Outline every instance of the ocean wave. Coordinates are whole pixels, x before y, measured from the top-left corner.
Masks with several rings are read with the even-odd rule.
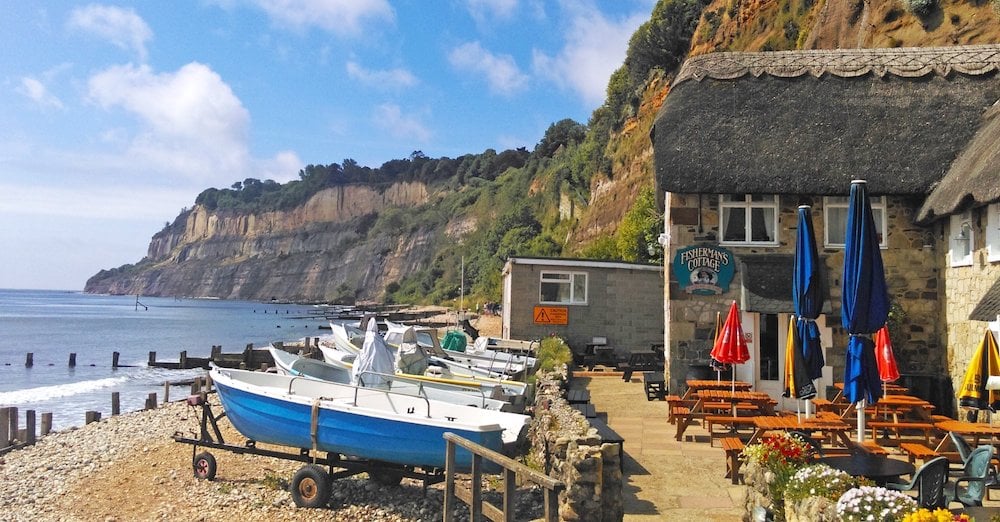
[[[88,393],[105,388],[116,386],[129,380],[128,376],[116,377],[83,381],[65,384],[46,386],[19,390],[8,392],[0,392],[0,405],[10,405],[39,402],[64,397]]]

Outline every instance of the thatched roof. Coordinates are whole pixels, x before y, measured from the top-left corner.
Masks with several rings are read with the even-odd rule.
[[[847,195],[851,178],[866,178],[872,194],[926,195],[945,174],[949,166],[974,137],[982,113],[1000,97],[1000,45],[934,48],[866,49],[756,53],[717,53],[691,58],[684,64],[656,120],[653,133],[657,182],[663,190],[681,193],[766,193],[824,195]]]
[[[994,105],[981,117],[979,131],[951,166],[947,174],[933,190],[918,213],[917,221],[926,223],[947,215],[1000,200],[1000,106]]]
[[[1000,279],[998,279],[986,293],[977,305],[970,315],[970,319],[973,320],[988,322],[994,321],[1000,313]]]

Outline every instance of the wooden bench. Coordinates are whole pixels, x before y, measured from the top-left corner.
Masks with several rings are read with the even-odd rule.
[[[598,435],[604,443],[619,444],[619,449],[620,469],[624,474],[624,462],[625,456],[623,446],[624,438],[603,421],[597,418],[590,418],[588,420],[591,426],[596,429]]]
[[[593,404],[588,403],[584,404],[575,404],[571,406],[584,415],[587,419],[591,419],[596,418],[597,414],[596,412],[596,408]]]
[[[585,404],[589,402],[590,398],[590,394],[589,390],[582,388],[572,388],[567,391],[566,396],[567,402],[572,405],[577,404]]]
[[[859,448],[869,453],[876,455],[880,455],[887,456],[889,453],[887,449],[879,445],[876,441],[872,440],[866,440],[861,442],[855,442],[855,445]]]
[[[668,395],[664,398],[668,403],[668,413],[667,420],[669,424],[675,424],[674,408],[683,406],[684,402],[680,396],[674,395]]]
[[[920,443],[910,443],[906,442],[899,445],[900,450],[907,454],[908,459],[910,463],[916,465],[916,461],[919,460],[923,463],[939,456],[938,452]]]
[[[883,421],[877,421],[873,420],[866,423],[871,430],[873,439],[877,439],[877,433],[879,429],[888,430],[895,434],[895,438],[898,442],[901,436],[901,432],[905,430],[913,430],[922,431],[925,444],[929,445],[931,434],[935,429],[934,424],[923,422],[915,422],[905,421],[901,422]]]
[[[740,479],[739,471],[742,463],[741,454],[744,448],[744,444],[742,440],[736,437],[727,437],[720,440],[721,446],[725,453],[726,465],[727,469],[726,473],[726,477],[731,479],[733,485],[738,484]]]
[[[727,426],[731,429],[725,434],[728,437],[732,437],[731,433],[734,433],[739,427],[748,428],[754,428],[755,425],[752,417],[734,417],[730,415],[709,415],[704,418],[705,424],[705,428],[711,437],[710,442],[711,446],[715,435],[713,429],[713,425],[722,425]]]
[[[654,399],[664,400],[667,392],[664,376],[662,373],[654,372],[644,372],[643,377],[644,387],[648,402]]]

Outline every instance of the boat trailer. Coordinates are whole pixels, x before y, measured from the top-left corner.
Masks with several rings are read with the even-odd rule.
[[[208,451],[199,451],[199,447],[231,452],[237,454],[249,454],[305,463],[294,475],[289,487],[293,500],[298,507],[313,508],[325,507],[331,495],[332,481],[366,472],[371,479],[383,485],[392,486],[398,485],[404,477],[422,481],[425,495],[427,486],[445,481],[444,471],[437,468],[423,469],[326,452],[312,451],[307,448],[299,448],[298,452],[274,450],[259,448],[255,440],[247,440],[243,446],[225,442],[217,421],[226,416],[225,412],[215,415],[204,394],[188,396],[187,402],[189,406],[201,409],[200,438],[191,438],[179,431],[172,436],[176,442],[192,445],[192,465],[195,478],[213,481],[219,468],[215,457]]]

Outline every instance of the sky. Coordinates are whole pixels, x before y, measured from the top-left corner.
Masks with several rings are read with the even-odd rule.
[[[630,35],[649,17],[655,0],[189,0],[112,3],[0,0],[0,181],[0,288],[82,290],[86,279],[100,271],[143,259],[151,237],[208,187],[224,188],[246,178],[292,181],[305,165],[339,163],[348,157],[372,168],[419,150],[434,158],[536,145],[550,124],[569,117],[583,124],[604,100],[608,78],[623,63]]]

